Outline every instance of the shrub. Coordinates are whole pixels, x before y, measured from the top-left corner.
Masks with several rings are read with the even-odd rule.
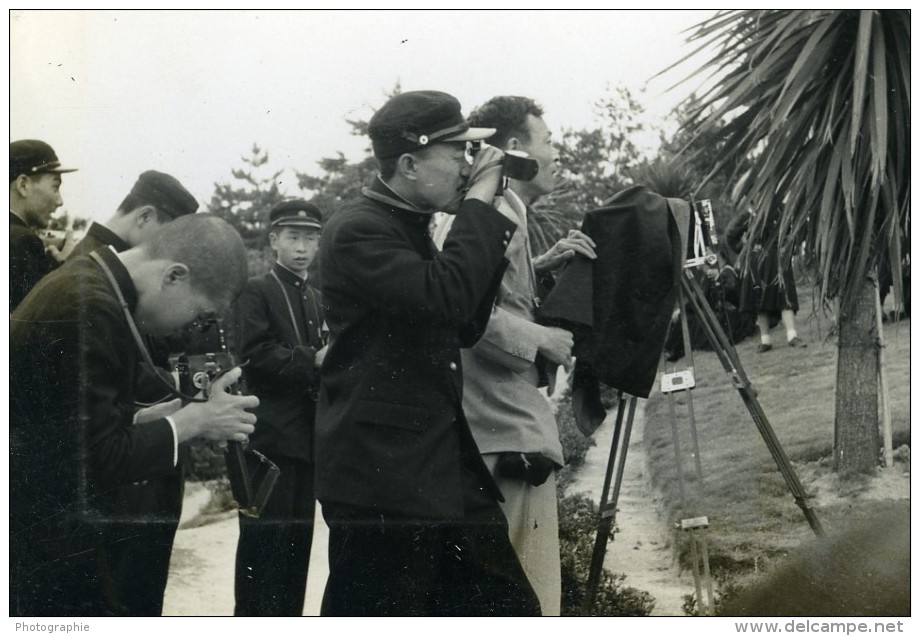
[[[631,587],[621,586],[626,576],[621,574],[615,575],[603,568],[597,589],[593,606],[589,608],[584,607],[587,591],[587,584],[596,532],[597,506],[584,495],[579,494],[562,498],[560,502],[560,547],[562,566],[562,616],[648,616],[654,608],[654,601],[648,593]]]

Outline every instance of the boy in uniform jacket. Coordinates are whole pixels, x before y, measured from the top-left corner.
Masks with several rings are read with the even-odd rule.
[[[237,548],[235,586],[236,616],[297,616],[302,614],[313,530],[315,504],[314,487],[313,436],[320,363],[325,352],[323,340],[323,311],[319,292],[309,285],[306,271],[316,255],[321,227],[321,210],[308,202],[296,199],[282,201],[270,210],[270,242],[278,260],[268,274],[250,280],[239,302],[241,351],[248,390],[261,398],[256,413],[259,425],[250,439],[250,446],[272,460],[282,471],[271,496],[259,519],[240,515],[240,534]]]

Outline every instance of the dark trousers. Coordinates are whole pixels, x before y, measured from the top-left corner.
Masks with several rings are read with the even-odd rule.
[[[314,464],[303,461],[272,457],[282,472],[259,519],[239,515],[240,531],[236,554],[235,595],[235,616],[300,616],[303,612],[307,575],[313,535],[315,503],[314,488]]]
[[[507,523],[497,502],[476,489],[468,494],[464,520],[445,522],[410,520],[346,505],[323,503],[323,514],[329,527],[329,573],[321,610],[322,616],[540,616],[540,604],[523,571],[508,537]]]
[[[174,537],[180,520],[184,490],[184,476],[180,469],[166,478],[119,486],[116,493],[119,501],[118,510],[105,525],[105,538],[107,567],[121,612],[130,616],[161,616]]]

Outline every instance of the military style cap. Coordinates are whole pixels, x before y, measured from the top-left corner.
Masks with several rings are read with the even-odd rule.
[[[309,228],[318,230],[322,229],[322,213],[319,207],[302,199],[288,199],[275,204],[269,212],[270,227],[294,227]]]
[[[496,132],[494,128],[472,128],[462,115],[459,101],[451,95],[438,91],[412,91],[394,96],[373,115],[369,123],[368,131],[376,158],[382,159],[396,157],[404,153],[422,149],[434,143],[468,141],[486,139]]]
[[[45,173],[63,173],[72,172],[78,170],[71,168],[60,168],[61,164],[52,147],[46,143],[38,140],[27,139],[10,142],[10,157],[9,170],[11,182],[21,175],[27,175]]]
[[[141,173],[130,193],[146,204],[152,205],[162,212],[174,219],[184,215],[195,213],[200,205],[196,200],[178,180],[170,175],[153,170],[149,170]]]

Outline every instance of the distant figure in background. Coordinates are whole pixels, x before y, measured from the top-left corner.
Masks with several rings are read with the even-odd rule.
[[[320,367],[326,351],[323,335],[324,314],[320,294],[308,281],[308,269],[318,253],[323,216],[317,206],[298,198],[277,203],[269,212],[269,240],[277,260],[269,274],[250,279],[236,306],[241,327],[241,359],[249,362],[243,370],[248,390],[259,397],[258,427],[250,438],[250,447],[266,456],[282,470],[274,489],[259,519],[239,514],[240,531],[236,556],[235,595],[235,616],[301,616],[303,609],[314,524],[314,426]]]
[[[775,243],[766,246],[756,242],[752,247],[752,269],[743,273],[740,298],[740,311],[755,314],[760,335],[760,344],[757,349],[757,353],[765,353],[773,349],[770,328],[781,320],[785,328],[787,343],[789,347],[807,347],[806,343],[797,335],[795,315],[799,308],[791,261],[780,263],[778,249]],[[726,237],[730,248],[738,254],[749,241],[748,230],[753,212],[745,211],[735,217],[726,230]],[[779,222],[775,211],[767,223],[775,227]]]
[[[47,249],[36,231],[47,227],[54,211],[63,204],[60,190],[62,181],[61,174],[77,170],[63,168],[51,146],[39,140],[18,140],[10,143],[10,270],[10,313],[14,310],[40,279],[58,267],[58,260]]]

